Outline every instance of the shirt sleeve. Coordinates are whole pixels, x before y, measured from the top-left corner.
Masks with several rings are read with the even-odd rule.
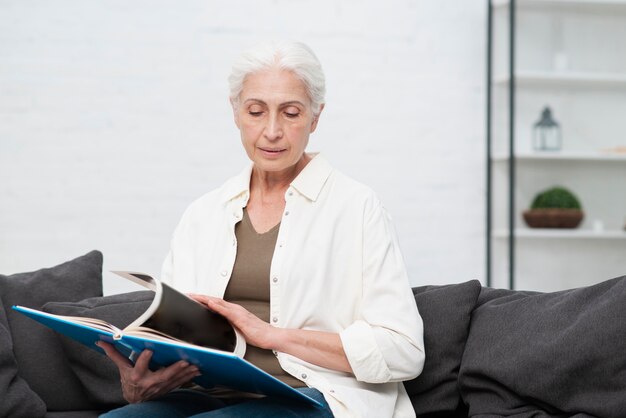
[[[363,278],[362,301],[358,319],[352,324],[340,333],[344,350],[357,380],[369,383],[382,383],[407,380],[414,378],[422,372],[425,358],[423,338],[423,325],[409,284],[405,266],[399,247],[396,233],[389,215],[376,198],[365,204],[363,228]]]

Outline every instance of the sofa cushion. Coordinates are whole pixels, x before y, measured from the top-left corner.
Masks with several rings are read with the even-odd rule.
[[[60,341],[52,330],[11,309],[14,304],[39,309],[47,301],[76,301],[102,294],[102,254],[96,250],[85,255],[51,268],[46,268],[33,272],[8,275],[0,275],[0,290],[13,343],[13,351],[18,368],[18,375],[26,381],[30,387],[46,403],[48,410],[65,410],[90,409],[80,382],[72,372],[65,357]]]
[[[516,290],[497,288],[483,287],[480,292],[475,308],[475,309],[479,307],[492,300],[496,299],[505,300],[502,298],[507,298],[509,301],[523,298],[529,296],[533,295],[544,294],[542,292],[532,291],[528,291]]]
[[[460,372],[459,384],[464,401],[469,405],[469,416],[495,415],[500,416],[571,416],[577,414],[597,416],[622,416],[626,408],[626,334],[626,280],[626,276],[588,287],[551,293],[491,292],[474,312]]]
[[[36,393],[32,391],[28,385],[18,374],[18,368],[13,353],[13,344],[2,300],[0,297],[0,393],[2,397],[0,404],[0,417],[27,418],[36,418],[43,417],[46,411],[46,405]]]
[[[66,355],[72,369],[85,389],[88,398],[94,406],[105,409],[126,403],[122,395],[118,370],[114,363],[105,356],[94,349],[90,349],[70,338],[59,335]],[[44,311],[60,315],[85,317],[101,319],[110,323],[119,328],[124,328],[146,311],[155,296],[153,291],[140,291],[110,296],[90,298],[79,302],[51,302],[44,305]]]
[[[415,379],[403,383],[410,397],[417,416],[444,414],[454,414],[461,406],[461,398],[457,386],[457,378],[463,352],[468,333],[471,313],[481,290],[480,282],[473,280],[465,283],[441,286],[426,286],[414,288],[413,291],[419,311],[424,323],[424,340],[426,356],[423,372]]]

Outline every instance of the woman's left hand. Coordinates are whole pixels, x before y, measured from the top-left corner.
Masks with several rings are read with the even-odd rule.
[[[193,294],[188,294],[188,296],[209,308],[210,310],[222,315],[236,328],[241,332],[247,343],[265,349],[271,349],[275,348],[273,342],[276,341],[276,335],[281,329],[272,326],[268,323],[263,321],[240,305],[228,302],[222,299],[205,295]]]

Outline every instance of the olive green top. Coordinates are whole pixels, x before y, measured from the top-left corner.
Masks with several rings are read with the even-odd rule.
[[[237,240],[237,254],[233,269],[232,275],[225,292],[224,299],[242,306],[265,322],[270,322],[270,267],[280,227],[280,223],[265,233],[257,233],[252,224],[246,209],[244,207],[243,218],[235,227],[235,233]],[[304,383],[288,374],[281,368],[279,363],[272,351],[247,345],[245,359],[276,378],[293,387],[305,387]]]

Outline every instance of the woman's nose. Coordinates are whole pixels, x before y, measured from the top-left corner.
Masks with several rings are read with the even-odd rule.
[[[279,119],[278,115],[271,115],[267,122],[264,133],[268,140],[276,140],[281,138],[283,134],[282,125]]]

